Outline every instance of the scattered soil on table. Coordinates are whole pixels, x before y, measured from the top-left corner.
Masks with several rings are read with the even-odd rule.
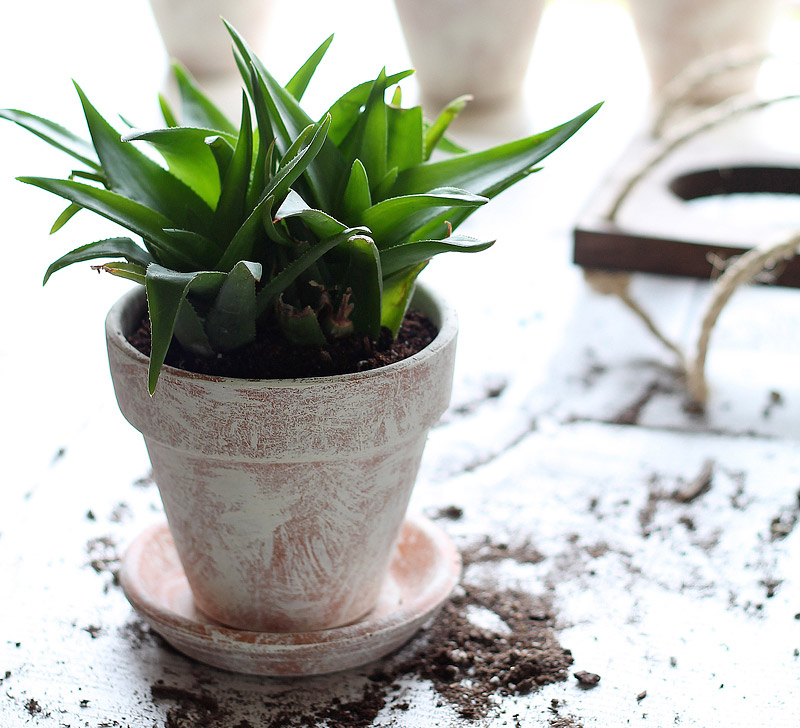
[[[373,342],[367,337],[350,336],[330,341],[321,349],[294,346],[288,343],[277,328],[261,328],[257,341],[250,345],[216,358],[197,357],[186,351],[174,340],[167,355],[166,362],[170,366],[202,374],[250,379],[291,378],[335,375],[369,370],[403,360],[422,350],[436,337],[437,330],[432,321],[419,311],[411,310],[406,316],[394,342],[389,329],[383,328],[377,342]],[[150,319],[145,317],[138,330],[128,337],[129,342],[145,355],[150,355]]]
[[[156,702],[172,702],[177,705],[168,709],[165,728],[207,728],[218,725],[220,720],[225,717],[228,711],[221,709],[217,699],[206,693],[197,693],[177,687],[160,684],[151,685],[152,698]]]
[[[96,573],[101,574],[109,574],[111,577],[111,585],[119,586],[119,571],[121,564],[121,559],[117,549],[117,544],[115,540],[107,535],[99,538],[93,538],[88,541],[86,545],[86,550],[90,559],[89,564]],[[104,592],[108,591],[110,584],[107,583],[104,587]]]
[[[30,714],[28,715],[34,716],[42,712],[42,707],[36,699],[32,698],[24,703],[25,710]]]
[[[486,589],[469,586],[462,589],[444,606],[436,619],[409,645],[384,662],[365,682],[360,696],[353,700],[345,701],[335,698],[327,702],[307,703],[285,708],[265,719],[264,728],[310,728],[319,724],[332,728],[367,728],[384,708],[396,711],[409,710],[409,703],[400,690],[399,680],[410,675],[429,681],[439,697],[464,719],[477,720],[488,716],[502,696],[530,694],[547,684],[566,680],[573,660],[571,653],[559,644],[553,631],[554,615],[544,600],[519,591]],[[496,616],[499,628],[492,629],[472,623],[470,613],[476,609],[488,610]],[[561,723],[564,727],[578,724]]]
[[[487,537],[483,540],[471,546],[462,547],[460,550],[465,567],[473,564],[498,562],[510,558],[518,563],[539,563],[545,560],[545,556],[528,541],[515,544],[502,542],[496,542]]]

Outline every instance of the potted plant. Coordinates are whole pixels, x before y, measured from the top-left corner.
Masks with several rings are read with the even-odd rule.
[[[234,126],[203,94],[184,70],[176,69],[182,101],[182,123],[162,98],[165,127],[148,131],[130,129],[121,137],[77,88],[91,137],[91,143],[45,119],[12,109],[0,113],[81,162],[68,179],[19,178],[70,201],[52,229],[56,231],[83,208],[117,222],[137,237],[115,237],[82,245],[53,262],[44,277],[80,260],[111,259],[97,269],[141,284],[113,307],[105,323],[112,377],[121,412],[144,435],[175,546],[197,607],[219,625],[269,634],[329,630],[358,621],[376,605],[397,542],[427,432],[448,405],[456,334],[454,317],[435,294],[414,288],[418,276],[432,256],[448,251],[477,252],[493,244],[452,233],[476,208],[524,177],[596,112],[597,106],[551,131],[477,153],[464,153],[442,136],[459,105],[448,107],[432,125],[424,123],[420,107],[402,108],[399,87],[386,104],[387,91],[412,72],[381,74],[343,94],[317,122],[298,103],[332,39],[326,40],[284,87],[275,80],[236,31],[229,27],[245,89],[240,125]],[[412,304],[424,314],[422,323],[407,323],[408,330],[436,328],[421,351],[383,367]],[[140,144],[162,154],[163,166],[141,151]],[[437,146],[454,153],[435,162],[429,158]],[[349,365],[337,370],[333,365],[348,353]]]

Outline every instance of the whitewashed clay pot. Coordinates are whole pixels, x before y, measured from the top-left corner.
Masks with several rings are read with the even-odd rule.
[[[530,60],[532,48],[545,0],[504,0],[497,2],[482,0],[394,0],[411,59],[416,69],[418,82],[426,100],[442,105],[463,94],[472,94],[474,105],[493,105],[507,103],[519,95]]]
[[[437,338],[421,352],[405,360],[380,369],[332,377],[283,380],[250,380],[209,377],[165,366],[152,399],[146,390],[148,360],[124,338],[140,321],[146,307],[141,290],[130,292],[112,308],[105,322],[110,365],[117,401],[126,420],[143,433],[173,538],[197,607],[216,621],[234,628],[264,632],[300,632],[326,629],[355,622],[374,608],[402,525],[428,431],[449,404],[456,339],[456,318],[436,296],[419,289],[414,301],[440,328]]]
[[[167,52],[171,59],[178,59],[194,75],[201,78],[229,74],[236,72],[236,65],[231,49],[232,41],[220,17],[223,17],[256,44],[264,35],[272,10],[272,0],[150,0],[152,11]]]
[[[653,96],[658,99],[667,84],[687,68],[726,51],[740,51],[744,56],[767,52],[768,38],[776,17],[779,0],[629,0],[630,8],[650,76]],[[698,105],[713,105],[735,95],[752,91],[759,66],[752,65],[747,68],[718,74],[698,88],[687,100]]]

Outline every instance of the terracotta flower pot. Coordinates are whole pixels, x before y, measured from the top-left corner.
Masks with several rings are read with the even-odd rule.
[[[428,431],[449,404],[456,339],[456,318],[436,296],[419,289],[413,301],[440,327],[439,335],[425,350],[397,364],[361,373],[307,379],[249,380],[205,376],[168,367],[162,371],[154,397],[147,395],[147,358],[129,344],[124,335],[138,325],[145,309],[144,293],[138,289],[123,297],[110,311],[106,324],[109,359],[116,396],[123,415],[144,436],[174,542],[198,608],[220,623],[241,629],[269,632],[320,630],[352,623],[370,611],[377,600],[407,508]]]
[[[653,95],[658,97],[666,85],[687,68],[711,56],[716,56],[727,51],[740,51],[744,54],[766,53],[768,37],[777,13],[778,0],[629,0],[631,12],[651,79]],[[747,68],[720,74],[698,87],[696,93],[688,100],[700,105],[712,105],[732,96],[752,90],[758,66],[752,65]]]
[[[508,102],[519,94],[531,56],[532,48],[545,0],[506,0],[499,4],[478,0],[394,0],[409,52],[423,95],[431,102],[443,104],[463,94],[472,94],[476,105]]]

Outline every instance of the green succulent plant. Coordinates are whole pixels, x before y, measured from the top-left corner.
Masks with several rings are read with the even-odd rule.
[[[147,131],[131,129],[122,136],[103,118],[76,84],[91,137],[91,143],[50,121],[15,109],[0,110],[0,117],[15,122],[82,163],[67,179],[24,177],[18,179],[67,199],[70,204],[53,225],[53,233],[83,208],[118,223],[139,238],[117,237],[84,244],[50,264],[44,282],[56,271],[78,261],[114,259],[99,268],[145,286],[151,325],[149,391],[153,393],[172,338],[195,355],[212,356],[248,345],[256,339],[261,321],[271,316],[289,340],[299,345],[322,346],[331,338],[356,334],[376,338],[384,325],[396,336],[420,272],[434,255],[450,251],[477,252],[494,243],[453,234],[453,230],[482,204],[536,170],[539,162],[571,136],[595,113],[599,105],[551,131],[471,154],[450,143],[443,134],[467,99],[456,99],[431,125],[424,122],[421,107],[402,108],[399,82],[414,71],[387,75],[383,69],[375,80],[359,84],[340,97],[317,122],[299,104],[331,41],[328,37],[284,87],[277,82],[235,29],[228,26],[244,86],[240,124],[234,126],[179,65],[174,66],[181,98],[182,124],[164,99],[160,98],[165,127]],[[138,147],[143,143],[160,153],[164,165]],[[431,154],[437,147],[448,155],[432,162]],[[395,87],[390,103],[385,96]]]

